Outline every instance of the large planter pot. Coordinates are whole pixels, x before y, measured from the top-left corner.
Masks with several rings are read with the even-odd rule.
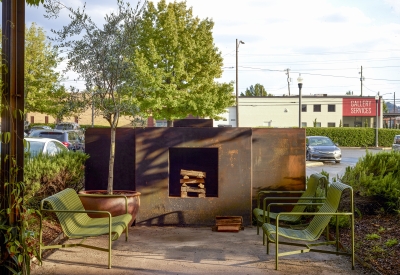
[[[105,195],[103,196],[80,196],[83,205],[86,210],[106,211],[110,212],[112,216],[117,216],[125,213],[125,199],[122,197],[115,197],[107,195],[107,190],[86,190],[84,191],[80,191],[79,194],[88,194]],[[123,195],[127,197],[128,203],[128,212],[133,216],[128,226],[131,226],[135,220],[140,206],[140,197],[141,193],[136,191],[120,190],[114,190],[114,195]],[[107,217],[107,214],[89,214],[90,217]]]

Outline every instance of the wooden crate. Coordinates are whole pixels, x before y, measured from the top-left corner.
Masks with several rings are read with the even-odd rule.
[[[212,227],[213,232],[214,231],[221,232],[239,232],[239,230],[244,230],[243,224],[243,220],[242,216],[216,216],[216,225]]]

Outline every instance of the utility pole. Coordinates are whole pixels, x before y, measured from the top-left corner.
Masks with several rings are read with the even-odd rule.
[[[362,98],[363,83],[363,82],[365,79],[363,76],[362,69],[362,65],[361,67],[361,71],[359,72],[360,76],[361,88],[361,96]]]
[[[289,74],[289,70],[291,69],[287,68],[286,71],[287,78],[288,88],[288,94],[290,97],[290,82],[291,80]]]

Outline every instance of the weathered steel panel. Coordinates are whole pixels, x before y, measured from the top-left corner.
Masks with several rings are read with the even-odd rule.
[[[136,136],[136,183],[137,191],[141,192],[141,207],[137,220],[137,224],[190,225],[214,225],[216,216],[243,216],[244,224],[249,225],[251,221],[251,128],[246,128],[179,128],[157,128],[137,129]],[[198,198],[194,197],[184,198],[169,195],[169,174],[170,170],[169,161],[170,148],[218,148],[218,197]],[[208,161],[209,156],[205,154],[201,157],[204,162]]]
[[[178,127],[164,128],[152,127],[135,129],[129,128],[118,128],[117,133],[115,172],[115,189],[135,190],[141,192],[141,206],[136,220],[137,224],[156,225],[215,225],[215,216],[242,216],[244,225],[251,225],[251,214],[258,191],[266,189],[277,190],[305,190],[305,129],[239,128],[196,128]],[[98,129],[89,128],[86,133],[86,151],[90,156],[86,166],[86,189],[105,189],[107,185],[110,128]],[[180,169],[205,171],[207,176],[205,183],[207,190],[205,198],[191,197],[185,198],[179,197],[180,179],[178,174]]]
[[[110,138],[111,132],[110,128],[88,128],[85,133],[85,152],[91,156],[86,162],[85,173],[85,190],[107,189],[107,184],[109,167],[110,145]],[[114,190],[135,190],[135,130],[132,128],[117,128],[116,137],[116,151],[114,169]]]
[[[252,141],[253,163],[252,167],[253,171],[252,190],[253,207],[256,206],[257,193],[261,190],[305,190],[306,171],[305,152],[305,129],[301,128],[254,128],[253,131]]]
[[[181,119],[179,120],[174,120],[173,126],[176,127],[213,127],[213,120],[211,119]]]

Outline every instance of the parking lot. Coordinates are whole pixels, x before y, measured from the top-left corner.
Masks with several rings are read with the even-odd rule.
[[[306,175],[309,176],[314,173],[319,173],[322,171],[328,172],[331,178],[333,177],[342,176],[345,172],[346,167],[350,166],[354,166],[360,158],[366,154],[367,150],[372,153],[378,153],[383,151],[381,150],[390,150],[390,148],[381,148],[377,149],[373,148],[366,149],[356,148],[341,148],[342,154],[342,159],[341,163],[329,162],[307,161],[306,170]]]

